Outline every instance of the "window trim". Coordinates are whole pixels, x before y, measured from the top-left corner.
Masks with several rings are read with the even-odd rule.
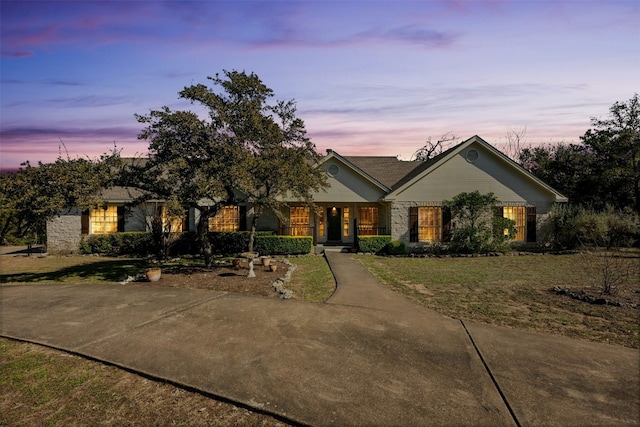
[[[81,233],[85,234],[111,234],[124,231],[125,225],[125,208],[123,205],[111,204],[107,204],[105,208],[95,208],[86,210],[82,213],[81,224]],[[101,230],[97,227],[102,224]]]
[[[447,220],[446,210],[441,206],[415,206],[410,208],[409,217],[409,235],[411,243],[435,243],[445,241],[450,227],[450,213]],[[433,219],[431,224],[427,225],[421,224],[422,215],[419,212],[427,210],[434,211],[435,215],[431,217]],[[426,234],[420,230],[431,230],[436,232],[430,234],[436,238],[433,239],[427,239],[423,238]]]
[[[515,238],[511,241],[516,242],[527,242],[527,211],[526,206],[522,205],[515,205],[511,206],[501,206],[501,216],[505,218],[513,220],[515,223],[515,228],[517,232]],[[509,230],[505,230],[505,234],[507,234]]]
[[[376,206],[358,206],[358,235],[378,235],[379,219],[379,208]],[[364,217],[366,221],[362,221]]]
[[[212,217],[208,218],[208,232],[235,232],[240,231],[240,225],[241,211],[239,205],[230,205],[228,206],[224,206]]]
[[[309,206],[291,206],[289,209],[289,235],[294,236],[307,236],[311,235],[311,210]]]

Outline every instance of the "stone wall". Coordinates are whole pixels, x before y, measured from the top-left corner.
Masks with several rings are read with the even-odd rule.
[[[416,202],[393,202],[391,209],[391,232],[392,240],[400,240],[408,247],[415,244],[410,242],[409,227],[409,208],[420,205]]]
[[[61,254],[78,253],[81,240],[81,214],[77,210],[73,210],[51,220],[47,221],[46,227],[47,231],[47,252],[51,254]]]

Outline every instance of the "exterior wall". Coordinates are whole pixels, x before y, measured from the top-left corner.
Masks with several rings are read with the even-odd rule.
[[[391,234],[393,239],[401,240],[408,246],[415,246],[419,244],[409,242],[409,208],[415,206],[436,206],[463,192],[479,191],[484,194],[491,192],[506,206],[536,206],[536,241],[544,241],[548,234],[544,226],[545,221],[555,201],[555,194],[517,171],[510,165],[480,144],[471,145],[396,195],[391,210]],[[469,150],[475,150],[478,156],[469,156]]]
[[[315,202],[322,203],[346,203],[369,202],[376,202],[382,198],[386,194],[384,190],[375,185],[362,176],[354,172],[352,169],[336,159],[331,159],[321,166],[328,171],[328,181],[329,187],[324,191],[317,192],[312,195]],[[331,172],[334,168],[336,172]]]
[[[144,232],[148,231],[147,225],[154,216],[147,214],[146,216],[142,207],[138,206],[129,210],[125,215],[125,224],[124,232]]]
[[[278,229],[279,221],[277,215],[272,211],[268,209],[264,209],[261,215],[258,220],[256,231],[272,231],[276,232]],[[246,230],[250,230],[254,214],[254,210],[252,206],[247,209]]]
[[[391,208],[391,232],[392,240],[400,240],[408,247],[417,245],[410,242],[409,227],[409,211],[411,207],[420,206],[426,206],[426,204],[421,204],[412,200],[412,202],[393,202]]]
[[[81,239],[81,213],[76,209],[72,209],[49,221],[48,220],[46,225],[47,233],[47,252],[54,254],[59,254],[78,253]]]
[[[440,206],[441,202],[421,202],[411,201],[409,202],[394,202],[391,207],[391,235],[393,240],[399,240],[405,243],[409,247],[415,247],[425,245],[422,243],[410,242],[409,227],[409,211],[411,207],[420,206]],[[545,242],[549,237],[549,231],[547,226],[547,222],[553,203],[549,202],[539,202],[534,204],[529,204],[536,207],[536,242]]]
[[[473,144],[452,158],[397,195],[396,201],[440,201],[449,199],[462,192],[468,192],[476,190],[482,193],[493,192],[501,202],[516,205],[546,203],[555,202],[555,195],[522,174],[517,172],[503,160],[479,144]],[[469,150],[477,150],[478,158],[473,162],[466,161]]]

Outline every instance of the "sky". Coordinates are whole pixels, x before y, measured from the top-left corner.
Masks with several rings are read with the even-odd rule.
[[[502,150],[509,132],[526,130],[522,144],[578,143],[590,124],[591,117],[605,117],[614,101],[626,102],[640,89],[640,1],[557,0],[349,1],[0,1],[0,169],[15,169],[23,162],[52,162],[59,156],[94,158],[116,146],[123,156],[145,155],[149,142],[137,138],[143,127],[134,117],[162,107],[191,110],[195,107],[178,98],[178,92],[190,84],[211,84],[207,77],[228,70],[255,72],[274,92],[276,100],[296,100],[298,114],[320,153],[330,148],[342,155],[388,155],[407,160],[430,138],[434,141],[449,133],[464,140],[476,134]]]

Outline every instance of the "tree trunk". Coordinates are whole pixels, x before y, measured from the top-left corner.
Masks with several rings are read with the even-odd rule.
[[[212,248],[211,243],[208,236],[208,221],[209,217],[207,209],[201,209],[201,214],[197,226],[197,240],[204,259],[205,266],[208,268],[211,268],[213,263],[213,252]]]
[[[252,218],[250,231],[249,238],[248,248],[248,252],[254,252],[255,235],[257,226],[258,220],[262,213],[263,209],[262,205],[254,205],[254,214]]]

